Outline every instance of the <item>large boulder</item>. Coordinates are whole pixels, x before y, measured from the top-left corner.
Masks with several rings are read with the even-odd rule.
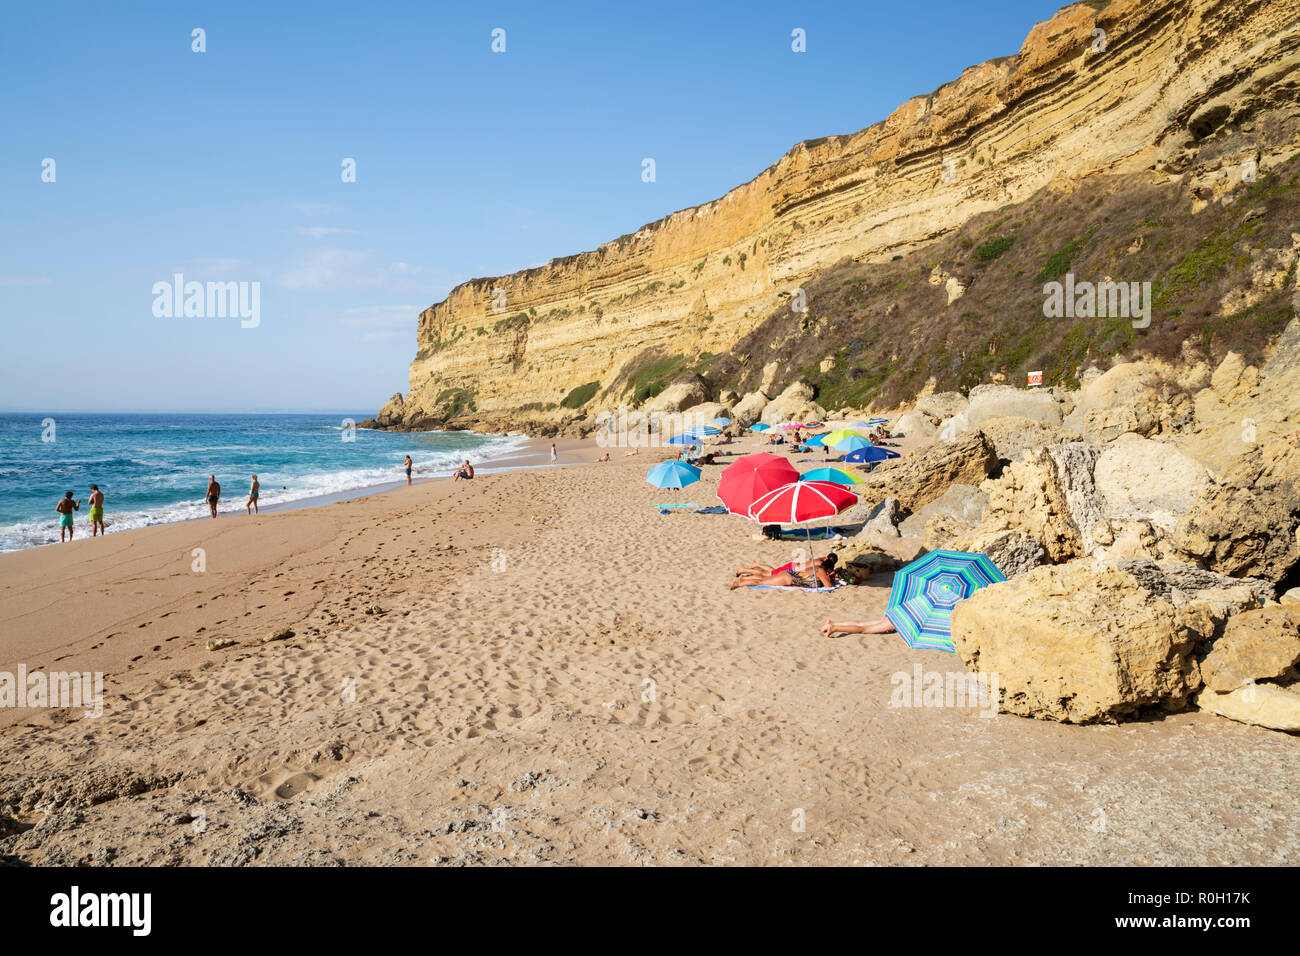
[[[1096,490],[1106,500],[1105,511],[1108,517],[1144,518],[1167,530],[1173,530],[1177,520],[1190,511],[1197,497],[1208,485],[1210,476],[1206,467],[1170,444],[1155,441],[1132,434],[1126,434],[1101,448],[1095,462],[1093,473]]]
[[[1144,362],[1118,364],[1081,389],[1075,408],[1065,420],[1065,426],[1089,442],[1107,442],[1127,432],[1146,436],[1179,431],[1189,426],[1194,417],[1191,398],[1161,377],[1158,371]]]
[[[871,511],[861,531],[866,534],[877,534],[889,537],[900,537],[898,523],[901,517],[898,499],[890,497],[885,499]]]
[[[956,605],[951,616],[955,649],[969,668],[988,675],[1000,689],[1000,710],[1019,715],[1079,723],[1116,721],[1148,707],[1181,710],[1202,683],[1194,651],[1221,624],[1197,605],[1179,608],[1127,571],[1110,568],[1096,569],[1087,561],[1041,567],[979,591]]]
[[[1018,460],[1024,451],[1069,440],[1071,435],[1061,426],[1017,416],[987,418],[979,424],[979,428],[993,445],[1000,460],[1010,462]]]
[[[938,499],[955,483],[978,485],[998,466],[996,454],[981,432],[976,431],[960,436],[952,442],[935,444],[902,457],[879,463],[854,489],[864,500],[879,501],[889,497],[897,498],[905,511],[911,513]]]
[[[890,432],[895,436],[927,440],[935,438],[939,432],[934,419],[922,412],[914,410],[903,413],[893,425]]]
[[[1247,611],[1231,618],[1225,625],[1224,632],[1201,663],[1201,671],[1206,687],[1215,692],[1227,692],[1258,681],[1268,681],[1291,677],[1293,668],[1300,663],[1300,609],[1275,605]]]
[[[988,504],[988,495],[973,484],[954,483],[938,498],[915,511],[899,526],[902,534],[915,537],[923,536],[929,520],[938,515],[950,515],[971,527],[979,522]]]
[[[767,424],[774,425],[786,421],[795,420],[797,415],[813,401],[813,388],[804,382],[796,381],[790,385],[764,407],[761,416],[761,421]]]
[[[753,391],[744,396],[732,409],[733,422],[743,427],[747,427],[758,422],[764,409],[770,401],[770,397],[762,391]]]
[[[707,400],[708,396],[706,385],[702,381],[694,379],[672,383],[656,396],[645,403],[643,409],[648,412],[676,413],[684,409],[701,403]]]
[[[971,390],[966,416],[970,427],[978,427],[989,419],[1011,417],[1023,418],[1051,425],[1059,425],[1062,420],[1061,407],[1051,392],[1043,389],[1022,390],[1008,385],[981,385]]]
[[[953,442],[962,434],[970,430],[969,418],[965,412],[960,412],[953,416],[942,420],[938,427],[938,440],[942,442]]]
[[[1263,683],[1221,693],[1206,689],[1199,694],[1193,702],[1199,709],[1243,723],[1286,732],[1300,732],[1300,685],[1294,684],[1286,686]]]
[[[951,417],[965,411],[968,405],[968,400],[958,392],[944,392],[918,398],[915,404],[917,410],[934,418],[943,419]]]
[[[1300,563],[1300,430],[1245,454],[1216,481],[1211,482],[1199,496],[1188,514],[1178,523],[1172,540],[1177,548],[1210,569],[1235,576],[1257,576],[1278,584]]]
[[[1047,563],[1047,554],[1041,542],[1028,533],[1015,529],[987,532],[976,528],[967,532],[958,534],[946,547],[968,552],[985,554],[1007,578],[1022,574]]]
[[[681,412],[681,419],[683,430],[699,426],[709,425],[714,419],[721,417],[731,417],[731,411],[726,405],[715,402],[706,402],[689,407]]]

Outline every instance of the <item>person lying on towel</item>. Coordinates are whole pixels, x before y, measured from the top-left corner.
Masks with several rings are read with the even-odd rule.
[[[832,553],[826,556],[815,558],[811,561],[792,562],[779,568],[758,564],[747,566],[737,571],[730,589],[757,585],[810,588],[821,587],[832,588],[836,583],[836,566],[839,555]]]

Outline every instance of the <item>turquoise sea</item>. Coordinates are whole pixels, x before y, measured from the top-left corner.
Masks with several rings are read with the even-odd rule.
[[[11,551],[59,541],[55,503],[68,490],[83,503],[75,518],[78,537],[89,534],[87,499],[92,481],[105,493],[107,532],[205,516],[204,495],[209,474],[215,474],[222,487],[221,512],[243,512],[252,474],[259,475],[262,508],[404,480],[401,463],[408,453],[415,462],[416,478],[448,475],[466,457],[491,471],[491,462],[519,451],[527,440],[523,435],[490,436],[464,432],[394,433],[348,428],[344,420],[361,421],[366,415],[290,414],[241,415],[161,414],[1,414],[0,419],[0,551]]]

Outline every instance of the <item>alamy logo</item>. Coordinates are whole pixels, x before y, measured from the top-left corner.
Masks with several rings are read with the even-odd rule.
[[[0,707],[83,708],[86,718],[97,718],[103,715],[103,672],[57,672],[27,671],[26,665],[20,664],[16,675],[7,671],[0,671]]]
[[[1141,329],[1149,327],[1151,316],[1151,282],[1115,282],[1108,280],[1097,283],[1086,281],[1076,283],[1074,273],[1066,273],[1064,283],[1053,281],[1043,285],[1044,302],[1043,315],[1049,318],[1112,318],[1119,317],[1132,319],[1132,328]]]
[[[156,282],[150,290],[155,297],[152,308],[153,316],[160,318],[215,318],[240,317],[242,328],[256,328],[260,323],[260,281],[195,282],[186,282],[182,273],[175,273],[172,283]]]
[[[136,937],[147,936],[151,933],[151,893],[81,893],[78,886],[73,885],[68,893],[56,893],[51,898],[50,925],[56,927],[130,927]]]

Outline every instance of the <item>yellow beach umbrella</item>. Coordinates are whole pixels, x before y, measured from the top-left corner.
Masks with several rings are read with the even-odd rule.
[[[864,437],[859,432],[848,429],[840,429],[823,436],[823,443],[827,446],[834,446],[844,439],[850,437]]]

